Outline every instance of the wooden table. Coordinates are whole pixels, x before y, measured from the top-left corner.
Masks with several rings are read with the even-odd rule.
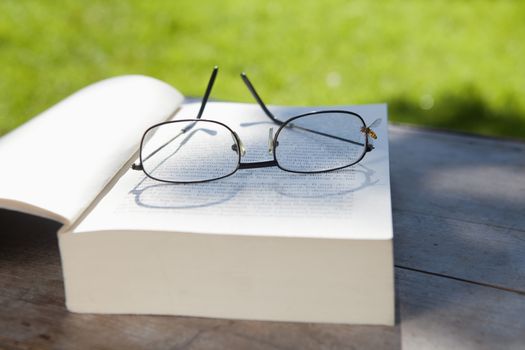
[[[181,317],[137,316],[106,316],[69,313],[65,308],[63,285],[56,235],[59,225],[51,221],[0,210],[0,348],[55,348],[242,349],[525,349],[525,143],[461,135],[393,125],[390,129],[392,195],[395,238],[395,260],[397,307],[397,325],[393,327],[359,326],[238,321]]]

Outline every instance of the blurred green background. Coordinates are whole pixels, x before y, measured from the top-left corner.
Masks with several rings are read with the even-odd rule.
[[[115,75],[137,73],[153,76],[170,83],[189,96],[201,96],[212,68],[216,64],[222,68],[212,98],[253,102],[238,75],[243,69],[247,72],[266,102],[271,104],[324,105],[389,102],[391,120],[484,134],[525,138],[525,1],[519,1],[248,1],[232,0],[210,1],[99,1],[1,0],[0,5],[0,135],[6,132],[88,84]]]

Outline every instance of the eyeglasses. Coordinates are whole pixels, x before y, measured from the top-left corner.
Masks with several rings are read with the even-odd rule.
[[[148,177],[158,181],[173,183],[196,183],[216,180],[232,175],[238,170],[276,166],[285,171],[295,173],[324,173],[355,165],[363,159],[366,153],[372,151],[374,147],[370,139],[378,139],[372,128],[378,126],[382,119],[377,119],[367,126],[361,116],[356,113],[344,110],[325,110],[306,113],[292,117],[285,121],[278,120],[266,106],[245,73],[240,74],[242,79],[265,114],[277,127],[274,135],[274,128],[269,128],[268,143],[268,150],[273,156],[273,160],[257,162],[241,162],[246,150],[238,134],[226,125],[220,122],[201,118],[218,72],[218,67],[214,67],[198,113],[195,119],[186,119],[164,122],[152,126],[144,132],[140,147],[140,163],[131,165],[133,170],[142,170]]]

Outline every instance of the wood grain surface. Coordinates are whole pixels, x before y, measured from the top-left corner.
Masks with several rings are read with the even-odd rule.
[[[335,349],[525,349],[525,143],[461,135],[396,125],[390,125],[391,172],[395,243],[397,322],[395,327],[359,326],[321,324],[239,321],[185,317],[88,315],[70,313],[65,309],[63,285],[56,235],[59,224],[50,221],[0,209],[0,348],[13,349],[49,348],[68,349]]]

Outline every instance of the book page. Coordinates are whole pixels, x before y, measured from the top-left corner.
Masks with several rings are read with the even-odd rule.
[[[360,114],[368,125],[379,117],[382,121],[375,129],[378,138],[374,142],[375,150],[367,153],[362,161],[356,165],[329,173],[305,174],[286,172],[277,167],[240,169],[231,176],[211,182],[188,184],[169,184],[150,179],[141,171],[127,171],[110,191],[73,231],[78,234],[103,230],[120,230],[167,231],[190,233],[290,236],[368,239],[388,239],[392,237],[386,105],[368,105],[343,108]],[[275,132],[279,127],[265,116],[257,105],[230,103],[210,103],[206,108],[203,118],[223,122],[238,134],[247,149],[241,163],[268,161],[274,158],[268,151],[268,138],[270,127]],[[270,107],[275,116],[285,121],[292,116],[321,108]],[[185,105],[175,119],[193,118],[198,108],[198,104]],[[312,155],[313,159],[320,161],[319,155]]]
[[[179,92],[167,84],[155,79],[142,76],[124,76],[106,80],[84,88],[0,139],[0,154],[2,158],[2,172],[0,176],[0,207],[22,211],[51,218],[66,223],[78,217],[116,173],[138,149],[142,133],[147,126],[167,119],[178,109],[184,98]]]

